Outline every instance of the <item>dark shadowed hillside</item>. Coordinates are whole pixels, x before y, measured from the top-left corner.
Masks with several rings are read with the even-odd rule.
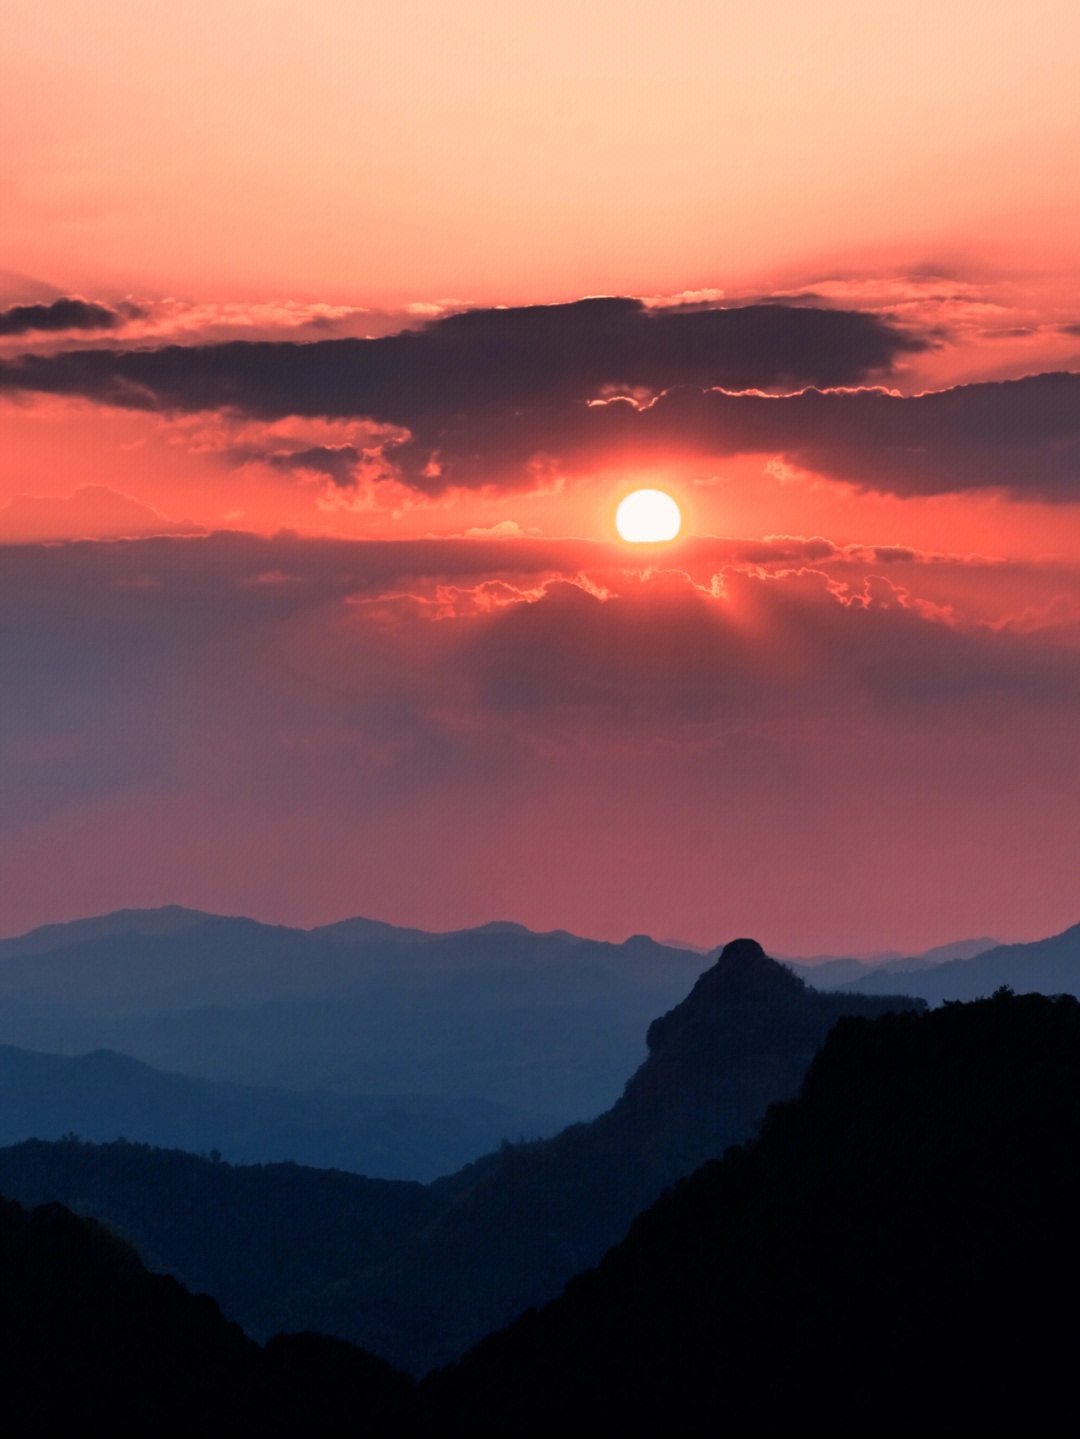
[[[285,1166],[241,1170],[140,1147],[26,1144],[0,1152],[0,1192],[29,1203],[59,1200],[106,1221],[135,1242],[149,1262],[218,1297],[224,1309],[260,1339],[288,1328],[314,1328],[342,1336],[416,1373],[458,1355],[489,1330],[556,1294],[571,1275],[596,1261],[667,1185],[749,1136],[771,1101],[793,1094],[828,1030],[842,1014],[876,1015],[911,1001],[818,994],[765,955],[754,941],[731,943],[683,1001],[648,1030],[649,1055],[610,1112],[546,1141],[508,1147],[423,1190]],[[284,1257],[268,1267],[267,1253]]]
[[[282,1336],[261,1350],[205,1296],[196,1297],[171,1278],[147,1273],[133,1248],[93,1223],[55,1205],[29,1211],[0,1199],[0,1375],[4,1429],[8,1433],[139,1434],[311,1433],[324,1427],[392,1433],[411,1426],[415,1418],[415,1394],[409,1381],[359,1350],[312,1335]]]
[[[0,1194],[31,1206],[59,1199],[74,1210],[100,1219],[130,1240],[151,1269],[173,1274],[193,1291],[212,1293],[227,1315],[261,1340],[281,1331],[313,1327],[334,1332],[333,1314],[311,1305],[310,1287],[342,1274],[377,1269],[387,1254],[436,1217],[441,1207],[428,1189],[418,1184],[373,1180],[342,1172],[308,1169],[294,1164],[236,1167],[182,1153],[119,1142],[98,1146],[72,1141],[49,1143],[31,1141],[0,1152]]]
[[[1080,1007],[1075,1000],[1001,994],[978,1004],[839,1023],[812,1065],[799,1098],[771,1111],[760,1139],[707,1166],[661,1199],[597,1268],[574,1279],[560,1299],[487,1340],[458,1366],[428,1381],[428,1403],[440,1426],[463,1421],[479,1432],[608,1432],[746,1430],[1001,1432],[1071,1427],[1074,1413],[1075,1304],[1080,1273]]]

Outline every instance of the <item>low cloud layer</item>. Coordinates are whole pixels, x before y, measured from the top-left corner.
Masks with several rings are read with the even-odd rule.
[[[345,726],[398,705],[403,739],[459,723],[576,716],[590,733],[610,725],[678,740],[681,723],[770,725],[780,718],[837,722],[853,714],[935,722],[953,708],[994,723],[1004,708],[1066,708],[1080,702],[1080,616],[1057,603],[1063,577],[1054,574],[1039,587],[984,565],[986,593],[1042,595],[1043,619],[1004,597],[993,617],[975,617],[972,606],[941,604],[940,593],[964,580],[970,561],[832,546],[827,540],[781,537],[771,541],[703,543],[662,568],[634,566],[617,546],[512,538],[356,543],[218,536],[6,550],[3,610],[11,619],[4,659],[11,703],[23,712],[39,684],[64,689],[82,672],[95,693],[123,674],[137,708],[144,675],[172,668],[178,695],[185,692],[184,670],[206,676],[219,664],[246,672],[249,695],[308,715],[325,703]]]
[[[5,929],[57,908],[57,885],[69,911],[170,900],[301,920],[359,911],[404,922],[459,924],[501,916],[613,935],[654,927],[707,941],[749,930],[788,950],[838,933],[899,934],[914,911],[930,932],[964,932],[966,913],[1028,915],[1037,926],[1066,885],[1076,813],[1075,714],[1080,695],[1080,623],[1061,597],[1076,591],[1076,575],[790,536],[760,541],[705,541],[673,549],[664,568],[643,566],[619,546],[509,538],[356,543],[222,535],[6,548],[0,579],[0,757],[6,784],[0,834],[14,862],[5,887]]]

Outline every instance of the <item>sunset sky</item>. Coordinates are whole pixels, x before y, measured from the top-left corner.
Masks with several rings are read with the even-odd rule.
[[[639,931],[711,946],[743,933],[784,955],[918,948],[971,934],[1033,939],[1080,921],[1080,157],[1079,16],[1074,3],[675,3],[470,3],[178,5],[15,0],[0,53],[0,666],[0,933],[124,906],[173,903],[303,925],[355,914],[441,930],[501,918],[614,939]],[[681,537],[664,546],[626,546],[613,527],[618,501],[642,486],[667,491],[683,510]]]

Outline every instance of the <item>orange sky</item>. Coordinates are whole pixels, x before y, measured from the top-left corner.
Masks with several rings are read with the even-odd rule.
[[[5,214],[5,266],[71,290],[182,294],[198,300],[290,298],[392,307],[450,297],[478,304],[562,299],[595,292],[644,294],[802,280],[841,264],[986,262],[1031,273],[1072,269],[1080,202],[1074,160],[1080,129],[1075,77],[1077,10],[1071,3],[964,0],[940,8],[898,3],[685,0],[664,10],[636,1],[459,4],[428,0],[364,7],[337,0],[304,9],[287,0],[214,5],[19,0],[7,10],[0,74],[0,196]]]
[[[0,555],[8,706],[2,752],[14,796],[0,836],[19,855],[0,930],[126,904],[176,901],[309,922],[354,912],[435,927],[501,918],[613,935],[644,929],[711,943],[748,932],[787,952],[926,945],[969,932],[1033,937],[1077,920],[1064,857],[1076,854],[1075,712],[1080,626],[1080,101],[1074,73],[1080,22],[1074,4],[682,4],[446,3],[170,6],[40,0],[11,8],[0,58],[0,208]],[[637,484],[667,488],[683,506],[684,535],[668,550],[642,556],[612,545],[615,504]]]

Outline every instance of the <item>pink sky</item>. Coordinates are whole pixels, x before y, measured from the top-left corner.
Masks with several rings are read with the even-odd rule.
[[[742,932],[783,953],[920,947],[973,932],[1032,938],[1076,922],[1080,620],[1080,108],[1074,74],[1076,9],[1063,4],[637,6],[537,4],[262,7],[43,3],[16,7],[0,61],[2,252],[0,256],[0,641],[5,674],[2,932],[124,905],[173,902],[310,924],[352,913],[440,928],[503,918],[615,937],[642,930],[713,945]],[[612,520],[620,496],[640,484],[668,489],[683,507],[684,535],[663,551],[619,546]]]

